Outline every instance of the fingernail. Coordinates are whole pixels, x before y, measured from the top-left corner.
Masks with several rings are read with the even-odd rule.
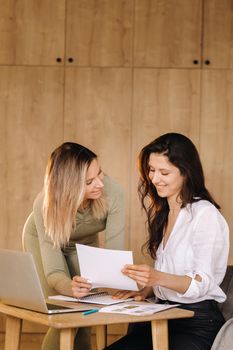
[[[93,282],[91,280],[87,279],[87,282],[91,284]]]

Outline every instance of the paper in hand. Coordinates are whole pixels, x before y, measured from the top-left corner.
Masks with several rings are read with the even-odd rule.
[[[126,264],[133,264],[133,258],[132,251],[127,251],[106,249],[93,247],[80,244],[76,244],[76,248],[80,267],[81,276],[90,280],[93,288],[101,287],[106,288],[110,288],[123,290],[127,290],[138,291],[138,287],[135,281],[128,277],[123,275],[121,271]]]

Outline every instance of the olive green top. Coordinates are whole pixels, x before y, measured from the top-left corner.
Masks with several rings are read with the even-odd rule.
[[[48,284],[60,294],[68,295],[72,295],[71,284],[71,277],[80,274],[78,261],[75,244],[76,243],[84,244],[97,247],[99,244],[98,237],[98,233],[105,230],[105,248],[116,249],[124,249],[124,225],[125,221],[124,198],[122,188],[111,178],[105,175],[104,180],[104,192],[107,202],[107,206],[108,210],[106,216],[102,219],[98,219],[94,218],[90,207],[88,207],[81,212],[77,212],[76,223],[76,228],[71,234],[69,244],[64,248],[54,248],[51,239],[45,233],[44,221],[42,212],[44,195],[44,192],[39,193],[34,202],[33,208],[34,218],[40,245],[41,255],[44,271]],[[69,272],[66,270],[68,265]]]

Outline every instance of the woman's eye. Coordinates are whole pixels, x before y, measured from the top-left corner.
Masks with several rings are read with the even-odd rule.
[[[86,185],[90,185],[92,183],[92,179],[91,181],[87,181],[86,184]]]

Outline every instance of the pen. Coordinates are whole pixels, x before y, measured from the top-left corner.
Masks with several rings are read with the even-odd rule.
[[[83,315],[88,315],[99,311],[99,309],[93,309],[83,312]]]

